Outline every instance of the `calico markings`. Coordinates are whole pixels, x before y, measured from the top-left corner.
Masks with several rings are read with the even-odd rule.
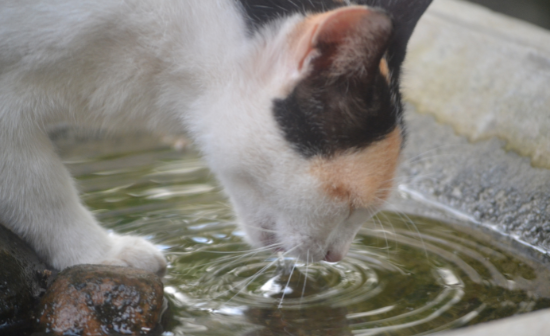
[[[296,49],[309,53],[301,61],[299,67],[305,75],[297,83],[287,96],[273,100],[273,115],[286,140],[299,155],[310,161],[310,173],[321,182],[324,193],[331,198],[348,204],[351,212],[355,209],[380,207],[389,195],[400,152],[404,142],[405,130],[402,117],[403,109],[399,87],[399,78],[407,44],[416,23],[431,1],[421,0],[407,2],[386,0],[364,0],[357,3],[368,6],[345,6],[345,1],[278,1],[274,0],[250,1],[241,1],[249,19],[248,28],[253,31],[282,16],[299,13],[305,16],[304,23],[296,29],[298,34],[305,35],[295,40],[311,44]]]
[[[384,12],[360,6],[353,6],[339,9],[325,14],[314,15],[306,20],[315,30],[310,40],[303,41],[312,45],[308,48],[300,48],[314,53],[312,57],[304,56],[309,60],[305,66],[304,76],[286,98],[274,100],[273,110],[274,116],[286,139],[304,158],[318,156],[330,157],[340,152],[352,149],[359,150],[377,141],[381,140],[396,127],[401,110],[401,105],[392,98],[392,91],[386,76],[380,70],[380,64],[392,34],[392,21]]]
[[[328,12],[339,12],[347,4],[368,6],[368,10],[357,10],[342,16],[344,20],[335,20],[321,29],[325,34],[308,49],[315,49],[320,55],[312,59],[310,72],[291,90],[287,97],[275,99],[273,103],[273,114],[288,143],[305,159],[319,156],[330,157],[349,150],[358,151],[386,138],[399,126],[402,139],[406,133],[402,118],[403,109],[399,89],[399,79],[408,41],[418,20],[432,0],[413,0],[409,1],[377,0],[340,1],[332,0],[238,0],[245,15],[248,29],[252,35],[263,27],[282,18],[297,14],[305,16],[304,22],[315,22],[315,17],[326,16]]]
[[[388,64],[384,57],[382,58],[380,62],[379,68],[380,72],[384,77],[386,80],[389,85],[391,81],[390,72],[388,66]]]
[[[401,129],[397,127],[382,140],[360,150],[342,152],[329,159],[321,156],[314,158],[311,164],[311,173],[322,181],[322,187],[325,194],[334,199],[345,202],[350,205],[350,210],[361,208],[371,208],[381,206],[390,194],[393,182],[393,175],[398,163],[399,155],[402,143]]]

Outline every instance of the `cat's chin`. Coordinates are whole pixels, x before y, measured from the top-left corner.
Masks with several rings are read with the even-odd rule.
[[[260,235],[260,237],[247,237],[249,244],[254,248],[267,251],[273,253],[281,253],[286,257],[293,257],[309,263],[321,261],[337,262],[341,260],[346,256],[354,236],[345,238],[340,241],[327,244],[323,238],[317,239],[310,236],[298,233],[292,234],[287,233],[281,238],[277,238],[274,234],[266,235]]]
[[[341,261],[347,254],[354,238],[362,226],[378,209],[378,207],[374,207],[370,209],[357,209],[353,211],[348,215],[340,220],[325,221],[324,226],[318,222],[306,224],[305,221],[298,226],[296,222],[283,225],[279,224],[278,229],[274,229],[275,225],[267,227],[265,221],[263,224],[263,229],[254,229],[260,226],[248,224],[243,226],[249,228],[246,232],[246,239],[251,246],[260,250],[264,250],[275,253],[280,252],[289,257],[294,257],[309,263],[321,261],[336,262]],[[329,225],[329,222],[338,224]],[[305,230],[308,226],[310,230]],[[315,230],[311,228],[318,228]]]
[[[341,261],[347,254],[352,239],[341,242],[337,246],[323,247],[317,240],[303,237],[299,238],[288,237],[288,241],[281,241],[274,239],[261,240],[251,244],[252,247],[261,250],[266,250],[273,253],[281,253],[286,257],[293,257],[309,263],[322,261],[335,262]],[[301,240],[301,244],[297,245],[293,243],[296,240]],[[291,244],[295,247],[286,247],[285,244]]]

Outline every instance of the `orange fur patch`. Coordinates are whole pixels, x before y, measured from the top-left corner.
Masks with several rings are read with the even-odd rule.
[[[376,142],[360,151],[348,152],[338,154],[331,158],[318,157],[313,159],[310,172],[321,181],[323,190],[331,198],[349,203],[350,208],[367,208],[373,206],[380,206],[389,196],[393,183],[394,176],[398,161],[402,140],[400,127],[396,127],[385,139]]]
[[[387,61],[383,58],[382,58],[379,66],[380,72],[385,78],[388,84],[390,83],[390,75],[388,66]]]

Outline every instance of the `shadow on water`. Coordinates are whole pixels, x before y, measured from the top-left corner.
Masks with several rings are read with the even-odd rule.
[[[550,271],[545,267],[513,251],[502,250],[489,241],[430,219],[386,212],[367,222],[359,233],[347,257],[339,263],[305,263],[283,255],[278,256],[261,250],[251,250],[242,240],[243,232],[236,227],[230,207],[207,168],[193,150],[175,151],[165,147],[152,146],[150,150],[129,151],[107,154],[89,150],[93,155],[86,157],[65,156],[70,169],[77,178],[86,203],[106,226],[115,231],[145,236],[163,248],[170,265],[164,282],[165,294],[171,308],[169,321],[164,335],[258,336],[289,335],[423,335],[431,332],[455,328],[535,310],[550,307]]]

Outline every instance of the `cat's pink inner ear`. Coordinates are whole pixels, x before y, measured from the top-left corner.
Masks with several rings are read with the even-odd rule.
[[[391,19],[381,11],[362,6],[352,6],[342,8],[325,13],[308,17],[298,28],[297,38],[295,40],[297,44],[295,49],[299,58],[299,71],[313,63],[317,70],[325,69],[331,66],[338,57],[354,61],[378,63],[385,49],[392,31]]]

